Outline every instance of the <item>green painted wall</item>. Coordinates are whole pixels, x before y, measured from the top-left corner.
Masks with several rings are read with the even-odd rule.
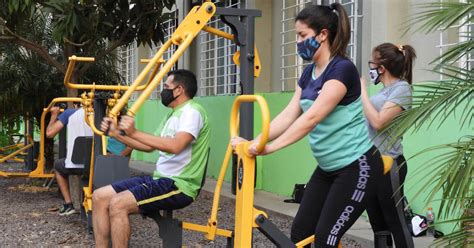
[[[290,196],[294,183],[306,183],[316,167],[316,161],[312,156],[306,138],[297,143],[269,156],[259,157],[257,161],[258,165],[257,188],[284,196]],[[211,97],[195,98],[207,110],[212,130],[211,139],[211,154],[207,176],[217,178],[219,171],[229,139],[229,119],[230,111],[234,97],[230,96]],[[423,129],[417,133],[406,135],[404,140],[405,152],[407,158],[427,147],[443,143],[456,141],[461,135],[472,134],[472,128],[467,127],[460,131],[457,120],[452,119],[436,131],[433,127],[429,130]],[[421,186],[416,183],[430,175],[430,171],[424,171],[416,176],[414,172],[422,164],[434,159],[435,154],[414,159],[408,162],[409,170],[406,186],[406,193],[415,212],[422,214],[426,212],[425,206],[426,194],[413,198],[414,194]],[[169,109],[163,107],[159,101],[151,101],[146,102],[137,115],[137,125],[140,130],[152,132]],[[272,118],[282,110],[290,100],[292,93],[268,93],[262,94],[268,102]],[[147,153],[134,152],[133,159],[155,162],[157,157],[156,153],[145,154]],[[255,132],[259,132],[261,128],[260,111],[256,106],[255,111]],[[226,176],[226,181],[231,180],[229,171]],[[441,229],[449,233],[450,226]],[[432,205],[436,212],[438,206]],[[375,92],[376,88],[370,91]]]

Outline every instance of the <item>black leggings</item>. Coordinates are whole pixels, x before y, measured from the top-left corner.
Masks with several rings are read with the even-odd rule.
[[[392,233],[395,243],[396,248],[410,248],[414,247],[413,240],[408,228],[404,215],[402,197],[404,197],[403,192],[403,188],[399,187],[404,183],[407,172],[407,165],[404,157],[401,154],[396,160],[396,164],[393,165],[391,171],[384,176],[377,188],[377,194],[375,198],[370,199],[367,207],[367,211],[372,228],[374,232],[384,231],[388,231]],[[391,238],[389,242],[391,244]]]
[[[383,163],[379,152],[373,147],[359,158],[343,168],[332,172],[326,172],[318,167],[315,171],[307,184],[302,201],[292,225],[291,234],[292,241],[296,243],[314,234],[315,234],[315,247],[336,247],[344,233],[350,228],[366,208],[367,198],[372,197],[375,193],[377,182],[383,175]]]

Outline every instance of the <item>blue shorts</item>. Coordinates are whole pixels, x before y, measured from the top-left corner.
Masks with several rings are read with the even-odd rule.
[[[193,202],[193,198],[181,192],[175,185],[173,180],[169,178],[162,178],[155,180],[150,176],[141,176],[139,177],[135,177],[119,181],[111,184],[113,188],[117,193],[128,190],[134,195],[141,213],[142,214],[150,214],[160,210],[171,210],[184,208]]]

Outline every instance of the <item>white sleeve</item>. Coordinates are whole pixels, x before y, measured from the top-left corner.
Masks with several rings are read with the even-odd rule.
[[[179,124],[178,128],[176,132],[186,132],[192,135],[196,140],[198,136],[200,131],[203,126],[203,119],[199,111],[198,111],[194,109],[190,109],[188,110],[183,112],[181,116],[180,117]]]

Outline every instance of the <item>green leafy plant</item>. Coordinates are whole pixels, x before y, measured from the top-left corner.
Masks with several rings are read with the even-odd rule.
[[[459,36],[465,40],[451,47],[441,56],[432,61],[433,69],[432,71],[442,76],[443,80],[421,82],[414,84],[415,93],[412,108],[401,113],[385,130],[390,130],[392,137],[397,138],[410,131],[416,132],[423,128],[437,129],[449,119],[455,118],[458,122],[458,128],[472,128],[474,109],[473,105],[474,87],[472,64],[468,63],[460,63],[467,58],[472,58],[474,45],[472,30],[468,32],[458,32]],[[435,242],[434,246],[471,247],[474,243],[474,212],[473,191],[474,165],[473,161],[474,141],[474,135],[466,135],[458,138],[457,142],[449,143],[431,147],[417,153],[413,157],[427,156],[431,158],[417,169],[415,174],[430,171],[429,175],[419,182],[421,190],[416,193],[415,197],[426,189],[430,189],[427,198],[427,204],[433,202],[439,193],[441,197],[438,215],[450,220],[436,224],[456,222],[456,230],[452,233]],[[414,26],[427,33],[442,31],[467,25],[473,25],[474,19],[474,1],[469,0],[465,2],[451,1],[424,4],[417,6],[422,10],[408,22],[411,26],[408,30]],[[432,126],[437,122],[439,126]]]

